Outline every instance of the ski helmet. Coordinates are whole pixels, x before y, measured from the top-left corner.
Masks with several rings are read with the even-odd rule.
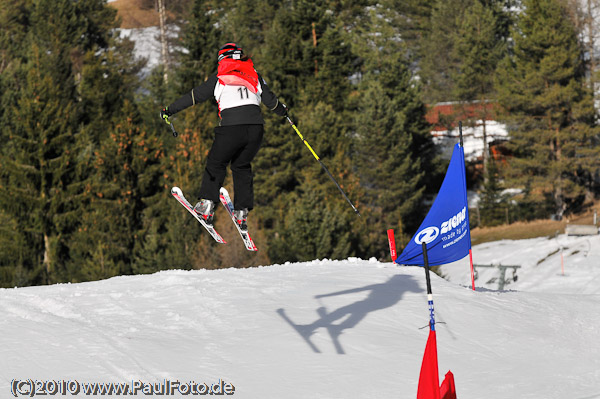
[[[239,47],[234,43],[227,43],[219,49],[218,56],[218,62],[225,58],[231,58],[235,60],[239,60],[243,57],[244,53],[241,47]]]

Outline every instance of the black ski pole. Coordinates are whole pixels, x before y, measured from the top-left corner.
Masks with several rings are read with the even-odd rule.
[[[161,119],[163,119],[170,127],[172,131],[173,136],[177,138],[178,134],[174,127],[173,123],[172,122],[168,120],[168,116],[163,117],[163,111],[165,111],[166,107],[160,114]]]
[[[424,261],[424,266],[426,277],[426,281],[428,302],[430,313],[430,330],[435,332],[435,326],[434,307],[432,291],[431,286],[429,265],[426,242],[422,242],[423,257]]]
[[[322,161],[309,144],[304,138],[291,119],[286,115],[287,120],[300,138],[313,155],[317,161],[318,161],[329,177],[334,183],[337,187],[343,196],[353,209],[360,218],[361,215],[357,209],[352,203],[330,172]]]
[[[172,122],[169,122],[169,124],[171,128],[173,136],[176,137],[178,136],[178,133],[176,131]]]

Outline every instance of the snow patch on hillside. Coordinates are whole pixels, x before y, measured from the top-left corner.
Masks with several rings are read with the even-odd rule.
[[[162,64],[161,53],[160,30],[159,26],[151,26],[153,27],[125,29],[119,29],[119,34],[121,38],[127,38],[131,40],[135,43],[134,52],[135,57],[146,59],[147,63],[141,72],[142,77],[147,77],[153,69]],[[174,25],[167,26],[167,36],[171,39],[177,38],[178,33],[178,27]],[[172,47],[169,52],[173,52]]]

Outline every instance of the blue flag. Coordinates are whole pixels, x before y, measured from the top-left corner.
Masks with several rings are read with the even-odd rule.
[[[426,242],[429,266],[440,265],[456,261],[468,255],[471,247],[471,239],[470,235],[464,159],[464,149],[456,143],[447,172],[437,197],[432,207],[416,233],[395,262],[404,265],[424,266],[422,243]]]

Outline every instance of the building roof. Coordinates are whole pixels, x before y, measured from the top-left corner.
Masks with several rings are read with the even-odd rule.
[[[461,102],[444,102],[429,106],[426,115],[426,119],[432,126],[432,132],[439,131],[445,131],[457,127],[459,121],[474,120],[472,119],[491,121],[495,121],[497,111],[499,107],[498,103],[491,101],[474,101],[469,103]]]

